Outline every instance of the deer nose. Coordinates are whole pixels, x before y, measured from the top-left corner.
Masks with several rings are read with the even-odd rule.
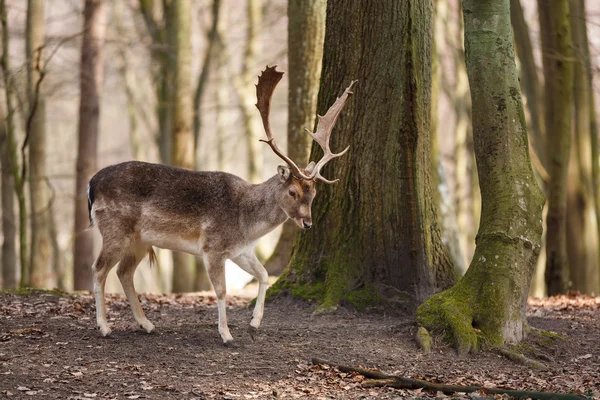
[[[310,222],[305,221],[307,220],[303,220],[302,223],[304,229],[310,229],[312,225],[312,223]]]

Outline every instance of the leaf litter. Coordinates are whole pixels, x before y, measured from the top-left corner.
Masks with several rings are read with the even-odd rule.
[[[217,332],[216,298],[212,295],[139,295],[147,316],[158,328],[151,336],[137,329],[125,296],[107,294],[108,316],[113,326],[113,338],[101,338],[96,328],[93,297],[87,294],[59,295],[35,292],[30,295],[0,294],[0,398],[32,397],[86,399],[153,399],[176,398],[219,399],[292,399],[445,398],[444,394],[424,391],[366,387],[363,375],[341,372],[331,366],[310,364],[311,358],[318,357],[349,365],[378,368],[387,373],[444,384],[479,385],[538,391],[571,392],[600,398],[600,297],[584,296],[577,293],[528,301],[527,314],[532,327],[560,334],[564,340],[549,334],[543,344],[531,335],[521,346],[541,358],[549,367],[544,370],[534,370],[510,361],[494,353],[483,352],[465,357],[458,357],[454,350],[439,343],[428,356],[420,352],[413,341],[416,327],[410,317],[397,314],[362,314],[341,308],[333,314],[314,314],[310,305],[286,299],[267,304],[263,324],[255,341],[245,332],[252,313],[248,298],[230,297],[228,301],[230,328],[240,347],[233,350],[224,347]],[[451,398],[476,398],[472,395],[456,394]]]

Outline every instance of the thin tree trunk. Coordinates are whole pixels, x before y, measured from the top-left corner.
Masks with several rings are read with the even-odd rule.
[[[136,92],[136,78],[134,72],[130,67],[127,55],[127,50],[124,44],[120,43],[117,47],[118,59],[118,69],[124,84],[124,88],[127,101],[127,111],[129,126],[129,135],[130,143],[134,159],[142,161],[146,160],[145,153],[143,150],[138,126]],[[125,33],[125,29],[123,25],[123,2],[115,2],[113,8],[113,14],[117,33],[120,37],[124,37]]]
[[[548,199],[548,206],[546,250],[547,254],[545,275],[549,296],[567,291],[569,287],[569,271],[566,238],[567,176],[570,146],[573,87],[573,57],[568,0],[538,0],[538,6],[546,91],[545,96],[547,147],[548,171],[550,178],[547,191]]]
[[[172,100],[174,87],[174,75],[175,71],[173,50],[175,46],[175,38],[174,31],[168,21],[173,18],[172,14],[174,9],[173,0],[164,0],[160,1],[150,0],[139,0],[141,10],[149,34],[152,39],[151,52],[153,63],[156,67],[155,77],[156,113],[158,118],[159,130],[156,140],[159,150],[160,161],[170,165],[172,152],[172,136],[171,132],[173,108]],[[161,4],[162,20],[156,17],[158,5]]]
[[[193,169],[194,165],[193,110],[193,100],[191,66],[192,49],[191,44],[191,0],[177,0],[172,4],[173,10],[172,18],[169,22],[175,38],[175,59],[173,104],[172,151],[171,159],[174,166],[187,169]],[[194,288],[195,263],[192,255],[173,251],[173,284],[172,291],[177,292],[191,292]]]
[[[9,141],[4,105],[0,102],[0,162],[1,184],[2,218],[2,229],[3,237],[1,267],[2,269],[2,283],[1,287],[7,289],[14,289],[17,285],[17,268],[18,264],[16,250],[16,217],[14,207],[14,199],[15,195],[13,169],[11,161],[11,149]]]
[[[194,128],[194,153],[196,158],[200,139],[202,119],[201,120],[200,109],[203,95],[206,90],[206,84],[211,68],[212,63],[215,56],[215,49],[218,39],[218,28],[219,24],[221,0],[213,0],[212,9],[212,23],[211,28],[207,35],[207,46],[206,48],[203,62],[198,79],[194,96],[193,110],[194,114],[193,126]]]
[[[240,105],[242,113],[244,130],[247,146],[248,178],[250,182],[255,183],[262,181],[260,168],[263,162],[262,151],[263,147],[259,140],[261,136],[255,104],[255,86],[256,74],[254,68],[258,64],[257,60],[258,52],[258,35],[261,19],[261,0],[247,0],[247,12],[246,43],[242,63],[242,67],[239,80],[236,85],[237,91],[240,98]]]
[[[80,100],[78,134],[78,150],[76,170],[75,218],[74,269],[74,290],[92,290],[92,271],[91,266],[94,260],[94,244],[92,232],[86,229],[89,225],[87,198],[87,184],[97,169],[97,146],[99,130],[100,106],[103,78],[103,50],[106,31],[106,0],[86,0],[84,10],[84,20],[83,39],[81,51],[80,88]]]
[[[335,152],[350,145],[350,152],[325,166],[323,176],[341,179],[336,185],[320,186],[312,208],[314,225],[310,232],[302,234],[295,248],[289,266],[270,291],[271,296],[284,290],[298,296],[318,299],[323,309],[334,308],[343,301],[360,308],[396,300],[399,307],[409,307],[414,300],[422,301],[437,290],[450,286],[455,278],[447,251],[442,244],[431,182],[430,137],[431,44],[433,6],[431,2],[378,1],[376,7],[368,0],[355,1],[331,0],[327,4],[323,66],[317,111],[322,116],[352,79],[358,80],[353,96],[341,115],[331,139],[331,149]],[[322,153],[314,144],[311,158],[318,159]]]
[[[288,4],[288,63],[289,67],[287,155],[297,163],[305,166],[308,162],[311,141],[304,129],[312,128],[314,124],[320,75],[322,62],[326,4],[326,0],[290,0]],[[282,232],[273,253],[265,263],[265,267],[270,275],[280,275],[289,262],[295,238],[298,232],[297,226],[290,220],[283,225]]]
[[[522,78],[520,82],[523,92],[527,100],[527,107],[530,117],[530,126],[528,130],[531,139],[531,143],[536,155],[540,161],[543,168],[547,171],[545,131],[545,125],[543,107],[543,88],[539,81],[538,70],[534,58],[532,45],[528,27],[526,22],[521,4],[521,0],[510,0],[511,18],[511,23],[514,33],[514,38],[517,54],[521,67]]]
[[[23,287],[29,285],[29,276],[27,242],[27,211],[25,198],[24,179],[19,164],[14,116],[15,109],[12,102],[15,89],[10,69],[9,54],[9,34],[6,4],[5,0],[0,0],[0,17],[2,29],[2,54],[0,63],[2,69],[5,88],[6,112],[6,129],[10,171],[13,177],[14,191],[17,198],[19,220],[18,224],[19,234],[19,262],[21,275],[19,285]]]
[[[525,302],[535,261],[540,248],[543,195],[534,177],[529,158],[526,128],[514,57],[512,34],[510,23],[509,0],[464,0],[465,42],[467,69],[472,97],[475,152],[482,198],[482,213],[474,259],[464,277],[452,288],[431,298],[417,310],[418,321],[427,328],[444,333],[446,339],[462,353],[474,350],[481,345],[481,339],[490,344],[517,343],[524,337],[527,325],[525,317]]]
[[[28,115],[31,120],[29,135],[29,182],[31,209],[31,237],[30,276],[31,286],[40,288],[56,286],[56,278],[52,266],[52,251],[50,225],[50,215],[51,209],[49,188],[46,179],[46,144],[45,121],[45,98],[41,80],[43,79],[42,72],[45,67],[43,49],[45,40],[44,29],[44,0],[29,0],[27,12],[26,47],[26,56],[28,64],[28,80],[27,84],[28,100]]]
[[[574,125],[569,168],[567,208],[570,210],[567,216],[567,246],[572,284],[572,288],[587,294],[598,293],[600,288],[599,242],[596,211],[596,204],[593,187],[593,170],[592,147],[590,130],[592,113],[590,109],[593,105],[591,87],[588,81],[588,75],[586,69],[585,48],[588,44],[586,38],[586,24],[583,4],[583,0],[570,0],[571,22],[575,61],[574,66]]]

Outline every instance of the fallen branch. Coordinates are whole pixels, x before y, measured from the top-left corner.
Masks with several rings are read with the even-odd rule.
[[[517,399],[522,398],[530,398],[536,400],[585,400],[587,397],[573,394],[564,394],[544,392],[528,391],[494,388],[479,386],[448,385],[429,382],[421,380],[386,374],[381,372],[359,367],[346,366],[340,365],[316,358],[313,358],[311,362],[315,365],[323,364],[332,366],[338,368],[341,372],[352,373],[358,373],[370,379],[363,383],[364,386],[373,387],[391,387],[401,389],[407,389],[411,390],[422,389],[426,391],[442,392],[446,394],[461,393],[470,393],[479,391],[489,394],[505,394]]]

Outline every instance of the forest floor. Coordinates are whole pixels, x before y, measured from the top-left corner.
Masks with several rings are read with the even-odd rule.
[[[137,329],[125,298],[121,295],[108,295],[109,315],[113,330],[112,338],[101,338],[95,324],[93,298],[87,294],[61,295],[38,292],[23,295],[0,293],[0,398],[99,399],[273,399],[277,398],[344,399],[447,397],[441,393],[427,393],[423,391],[365,387],[363,375],[344,373],[332,367],[310,364],[313,357],[345,365],[380,369],[388,373],[447,384],[491,386],[600,396],[600,297],[564,296],[546,299],[530,299],[528,306],[529,323],[534,327],[558,333],[563,339],[549,337],[541,348],[539,340],[529,338],[521,348],[536,354],[548,367],[544,369],[534,369],[509,360],[493,352],[483,352],[461,357],[438,340],[432,353],[425,355],[417,347],[414,340],[416,329],[413,319],[396,315],[358,313],[343,309],[327,314],[314,314],[312,306],[286,298],[268,303],[259,335],[253,340],[245,330],[252,314],[248,298],[232,297],[229,302],[228,316],[232,333],[240,348],[229,349],[223,345],[217,331],[217,311],[214,297],[205,295],[140,295],[147,317],[157,326],[157,331],[149,335]],[[452,395],[452,398],[481,398],[481,393]]]

